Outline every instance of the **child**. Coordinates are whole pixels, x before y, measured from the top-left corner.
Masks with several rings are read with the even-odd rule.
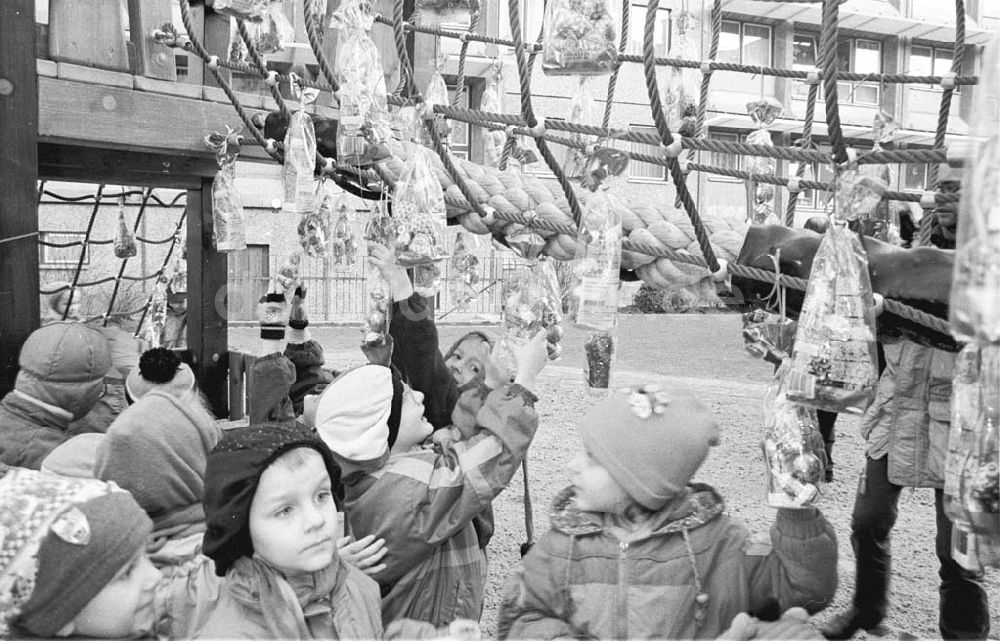
[[[105,391],[105,376],[111,368],[111,359],[106,340],[99,332],[80,323],[59,321],[39,328],[28,337],[20,351],[18,372],[14,389],[0,401],[0,463],[39,470],[42,461],[50,452],[69,438],[67,431],[71,422],[87,415]]]
[[[138,367],[131,370],[125,380],[126,398],[129,404],[134,403],[153,390],[161,390],[183,399],[188,395],[197,393],[195,376],[188,365],[183,362],[177,353],[169,349],[158,347],[143,352],[138,361]]]
[[[0,582],[0,637],[25,636],[48,637],[78,635],[94,638],[135,638],[151,633],[153,621],[153,592],[160,575],[145,556],[145,543],[151,528],[150,520],[129,494],[113,484],[92,480],[63,478],[21,468],[0,469]]]
[[[376,535],[387,542],[386,570],[375,575],[383,591],[382,616],[384,624],[403,617],[442,627],[457,618],[480,619],[486,574],[486,562],[473,521],[507,485],[520,464],[538,424],[533,405],[537,398],[527,389],[548,360],[542,333],[520,350],[518,378],[508,387],[492,380],[494,389],[477,415],[479,428],[472,437],[441,443],[433,449],[419,448],[433,428],[424,416],[423,395],[403,383],[395,371],[382,365],[368,364],[342,374],[320,396],[316,417],[317,431],[334,452],[344,471],[346,516],[354,535]]]
[[[216,573],[225,578],[222,594],[199,638],[239,638],[300,639],[321,638],[372,639],[382,637],[378,589],[374,581],[344,562],[337,553],[338,519],[333,494],[340,473],[327,447],[316,437],[291,425],[254,425],[229,431],[209,456],[205,493],[206,529],[203,552],[214,560]]]
[[[688,484],[717,438],[717,425],[710,412],[691,396],[677,391],[661,392],[650,386],[627,394],[616,394],[600,403],[580,422],[584,450],[571,465],[572,485],[555,498],[551,528],[524,559],[521,574],[515,577],[499,615],[499,639],[570,637],[623,638],[716,638],[739,613],[798,606],[815,613],[829,603],[837,586],[837,549],[834,532],[819,511],[779,509],[769,542],[752,540],[746,529],[726,516],[722,499],[709,485]]]
[[[334,378],[332,373],[323,369],[324,361],[323,348],[319,343],[311,338],[305,300],[306,288],[300,285],[295,290],[290,307],[287,336],[287,344],[284,351],[284,357],[293,364],[295,371],[295,378],[288,392],[296,417],[304,413],[304,399],[307,395],[320,393]]]

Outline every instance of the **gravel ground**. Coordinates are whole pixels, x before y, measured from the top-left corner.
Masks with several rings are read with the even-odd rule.
[[[697,475],[697,480],[715,485],[726,499],[730,514],[744,521],[752,532],[767,531],[775,512],[767,507],[763,491],[764,471],[759,449],[762,420],[761,400],[769,378],[769,366],[744,354],[736,314],[623,316],[614,385],[650,382],[688,387],[709,404],[723,426],[723,439]],[[544,371],[538,386],[540,425],[529,453],[530,486],[536,536],[548,528],[548,508],[552,497],[567,483],[566,466],[581,446],[574,421],[597,401],[583,390],[581,375],[583,332],[568,328],[564,342],[564,357]],[[934,515],[932,490],[903,491],[893,538],[894,563],[890,613],[887,623],[894,631],[904,631],[921,638],[937,638],[937,561],[933,549]],[[853,591],[854,561],[849,539],[850,514],[863,456],[863,441],[858,434],[858,417],[842,416],[837,425],[835,481],[825,488],[821,507],[838,532],[840,552],[840,585],[833,606],[814,618],[819,623],[848,605]],[[496,612],[507,577],[519,564],[519,545],[525,541],[524,510],[524,486],[519,475],[494,503],[498,528],[490,548],[490,577],[481,628],[491,639],[495,631]],[[326,348],[328,364],[336,368],[360,362],[358,328],[317,326],[312,333]],[[988,574],[988,591],[993,607],[993,639],[1000,633],[1000,570]],[[230,328],[230,345],[235,349],[252,349],[256,340],[255,328]],[[442,345],[448,345],[471,327],[441,326]]]

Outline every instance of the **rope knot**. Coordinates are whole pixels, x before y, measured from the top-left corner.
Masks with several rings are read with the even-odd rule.
[[[683,141],[682,136],[676,132],[672,132],[672,142],[664,148],[664,153],[667,158],[676,158],[681,154]]]
[[[957,75],[953,72],[949,72],[941,76],[940,86],[944,89],[954,89],[956,85],[955,80]]]

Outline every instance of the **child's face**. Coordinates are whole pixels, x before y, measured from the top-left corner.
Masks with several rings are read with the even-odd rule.
[[[250,507],[249,526],[252,543],[257,556],[288,576],[315,572],[329,566],[335,557],[337,518],[330,478],[321,455],[312,448],[303,447],[291,450],[278,458],[262,475]]]
[[[399,429],[396,440],[393,445],[392,452],[402,452],[422,443],[433,431],[433,427],[424,416],[423,394],[406,385],[403,394]]]
[[[483,339],[477,336],[470,336],[460,343],[446,361],[446,365],[458,385],[464,385],[477,378],[485,377],[486,365],[485,358],[489,358],[489,346]]]
[[[584,511],[597,512],[614,512],[619,511],[630,501],[629,497],[622,487],[613,479],[606,469],[591,457],[588,452],[582,451],[570,462],[571,482],[575,491],[575,499],[578,508]]]
[[[134,638],[147,635],[153,630],[155,615],[153,605],[155,588],[161,577],[161,572],[149,561],[144,549],[140,549],[136,556],[87,604],[62,633],[94,638]]]

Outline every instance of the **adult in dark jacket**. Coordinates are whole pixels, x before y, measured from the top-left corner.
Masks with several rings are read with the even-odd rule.
[[[105,390],[105,376],[111,368],[111,359],[107,342],[101,333],[80,323],[60,321],[35,330],[23,344],[19,357],[20,367],[13,390],[0,401],[0,463],[38,470],[46,455],[70,438],[66,430],[72,421],[82,418],[95,406]]]

